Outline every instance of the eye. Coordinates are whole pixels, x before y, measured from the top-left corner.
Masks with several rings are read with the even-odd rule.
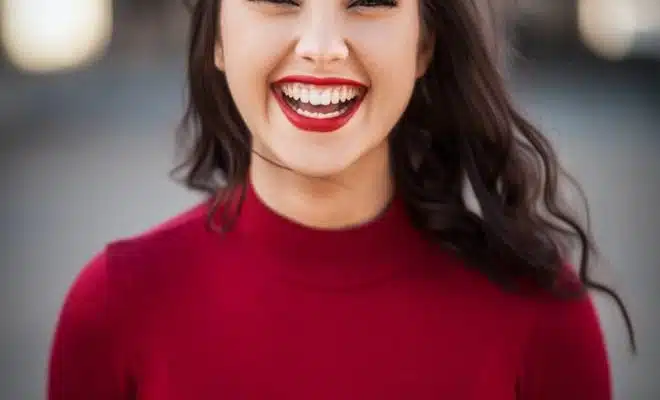
[[[282,6],[298,6],[300,5],[297,1],[293,0],[248,0],[249,2],[260,3],[270,3],[271,5]]]
[[[360,7],[367,8],[383,7],[390,8],[396,7],[398,4],[397,0],[354,0],[349,3],[348,8],[356,8]]]

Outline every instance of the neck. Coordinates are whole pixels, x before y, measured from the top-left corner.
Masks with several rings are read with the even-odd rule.
[[[250,178],[255,191],[263,203],[281,216],[306,226],[322,229],[339,229],[363,224],[376,218],[387,206],[392,196],[393,184],[389,166],[389,160],[387,144],[373,150],[347,169],[336,175],[328,177],[310,177],[277,166],[253,155],[250,172]]]

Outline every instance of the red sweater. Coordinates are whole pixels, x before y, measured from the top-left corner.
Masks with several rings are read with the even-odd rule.
[[[207,205],[201,205],[147,233],[111,244],[84,268],[68,293],[57,327],[50,361],[48,391],[49,400],[235,400],[440,399],[463,400],[607,400],[611,398],[610,374],[601,331],[591,300],[560,301],[540,293],[525,296],[507,293],[435,245],[426,242],[409,224],[401,204],[396,201],[379,220],[347,231],[320,231],[299,226],[273,213],[250,191],[234,230],[223,236],[205,229]]]

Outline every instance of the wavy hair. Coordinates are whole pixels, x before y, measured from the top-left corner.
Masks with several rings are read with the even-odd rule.
[[[561,167],[548,140],[515,108],[502,77],[487,33],[483,10],[472,0],[420,0],[422,34],[435,38],[435,50],[426,74],[417,81],[409,105],[389,136],[389,144],[394,185],[403,199],[412,224],[429,238],[457,253],[466,262],[506,289],[516,289],[521,281],[530,282],[562,298],[580,296],[590,289],[605,293],[614,299],[624,318],[633,352],[636,348],[634,330],[627,310],[620,297],[613,289],[590,278],[590,258],[597,253],[588,229],[562,200],[559,190],[560,178],[565,178],[579,190],[579,186]],[[219,0],[198,0],[191,5],[191,28],[188,53],[188,104],[178,133],[179,149],[184,151],[184,159],[173,172],[188,188],[206,193],[215,199],[208,223],[218,209],[222,214],[220,230],[228,229],[241,207],[218,207],[246,183],[251,156],[251,135],[232,100],[225,77],[214,65],[214,48],[218,35]],[[568,253],[578,248],[578,285],[562,285]],[[465,196],[465,187],[471,187],[477,207],[470,207]]]

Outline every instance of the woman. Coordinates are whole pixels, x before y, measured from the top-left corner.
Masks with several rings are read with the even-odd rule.
[[[79,274],[62,309],[52,352],[49,377],[49,399],[508,399],[611,399],[610,374],[600,326],[586,288],[596,288],[618,298],[615,293],[588,280],[586,270],[591,243],[583,227],[559,206],[557,187],[559,166],[547,142],[511,105],[484,40],[476,6],[463,0],[199,0],[193,8],[189,64],[190,102],[182,132],[191,147],[183,169],[187,186],[207,192],[209,200],[144,234],[110,244]],[[567,246],[575,241],[582,250],[579,276],[566,266]]]

